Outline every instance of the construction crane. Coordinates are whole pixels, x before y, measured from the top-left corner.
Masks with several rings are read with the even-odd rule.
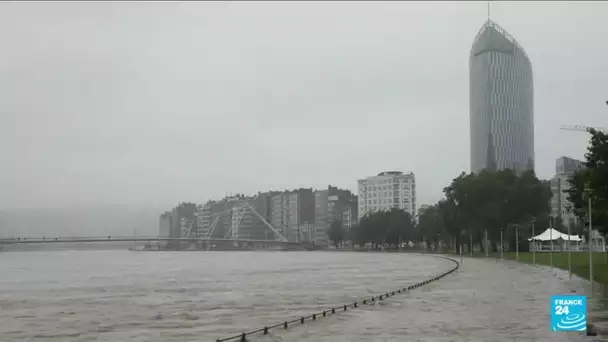
[[[607,128],[598,127],[594,127],[577,125],[562,125],[559,130],[576,131],[581,131],[585,132],[589,130],[590,129],[592,129],[603,132],[608,132]]]
[[[578,125],[563,125],[559,128],[562,130],[573,131],[582,131],[586,132],[590,130],[588,129],[593,129],[604,133],[608,133],[608,129],[607,128],[599,127],[594,127]],[[608,101],[606,101],[606,105],[608,105]]]

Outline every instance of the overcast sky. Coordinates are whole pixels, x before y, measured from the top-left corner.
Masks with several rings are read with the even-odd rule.
[[[414,171],[417,177],[419,205],[439,200],[442,188],[461,171],[469,171],[468,56],[473,39],[488,15],[486,3],[427,2],[318,2],[218,3],[130,3],[124,2],[0,3],[0,157],[0,208],[31,208],[117,204],[171,206],[179,201],[202,202],[228,193],[301,187],[323,188],[331,184],[356,190],[356,180],[386,170]],[[561,155],[582,158],[587,140],[586,133],[559,131],[560,124],[608,126],[608,46],[608,3],[493,3],[492,18],[518,39],[532,60],[535,83],[536,168],[540,177],[549,178],[554,170],[554,160]]]

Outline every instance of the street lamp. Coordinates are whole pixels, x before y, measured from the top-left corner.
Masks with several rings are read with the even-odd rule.
[[[519,261],[519,237],[518,233],[519,225],[517,225],[515,226],[516,230],[516,260]]]
[[[503,235],[503,228],[501,227],[500,237],[501,241],[500,239],[501,253],[501,260],[504,260],[504,252]]]
[[[535,235],[535,218],[533,218],[531,222],[532,228],[532,236],[533,240],[532,241],[533,247],[532,251],[533,265],[536,265],[536,260],[535,256],[536,248],[536,240],[534,239]]]
[[[469,248],[470,256],[473,257],[473,244],[472,233],[470,230],[469,235]]]
[[[465,231],[461,229],[459,241],[460,243],[460,253],[461,265],[463,265],[463,236],[465,235]]]
[[[588,208],[589,230],[588,234],[589,264],[589,275],[592,292],[593,290],[593,267],[592,244],[592,198],[591,189],[587,186],[585,191],[587,195],[588,199]]]
[[[488,246],[488,232],[486,228],[484,231],[484,246],[486,257],[490,256],[489,255]]]
[[[552,270],[553,268],[553,244],[552,233],[553,229],[552,220],[553,216],[549,215],[549,220],[550,238],[550,266]]]
[[[568,257],[569,277],[570,280],[572,277],[571,257],[571,244],[570,246],[571,225],[569,221],[568,224],[567,230],[568,234],[568,240],[567,245]],[[566,211],[568,214],[568,218],[570,215],[571,209],[572,209],[570,205],[566,206]]]
[[[506,227],[509,228],[514,227],[515,229],[515,239],[516,245],[515,243],[516,249],[516,260],[519,261],[519,234],[518,230],[520,225],[511,223]],[[501,244],[502,242],[502,228],[501,230]]]

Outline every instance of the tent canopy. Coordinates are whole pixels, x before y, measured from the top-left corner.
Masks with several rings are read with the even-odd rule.
[[[553,241],[561,239],[566,240],[570,239],[570,241],[574,241],[578,242],[583,240],[577,235],[570,235],[559,232],[559,231],[552,228],[550,228],[538,235],[527,240],[530,241],[549,241],[553,240]]]

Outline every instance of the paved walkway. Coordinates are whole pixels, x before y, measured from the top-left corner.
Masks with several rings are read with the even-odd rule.
[[[286,332],[282,332],[273,337],[261,337],[254,340],[295,341],[476,341],[590,341],[591,338],[575,333],[558,333],[550,331],[550,296],[554,294],[585,293],[588,282],[578,278],[569,281],[567,272],[549,268],[493,259],[465,259],[460,271],[436,283],[411,292],[408,296],[394,298],[369,308],[354,311]]]

